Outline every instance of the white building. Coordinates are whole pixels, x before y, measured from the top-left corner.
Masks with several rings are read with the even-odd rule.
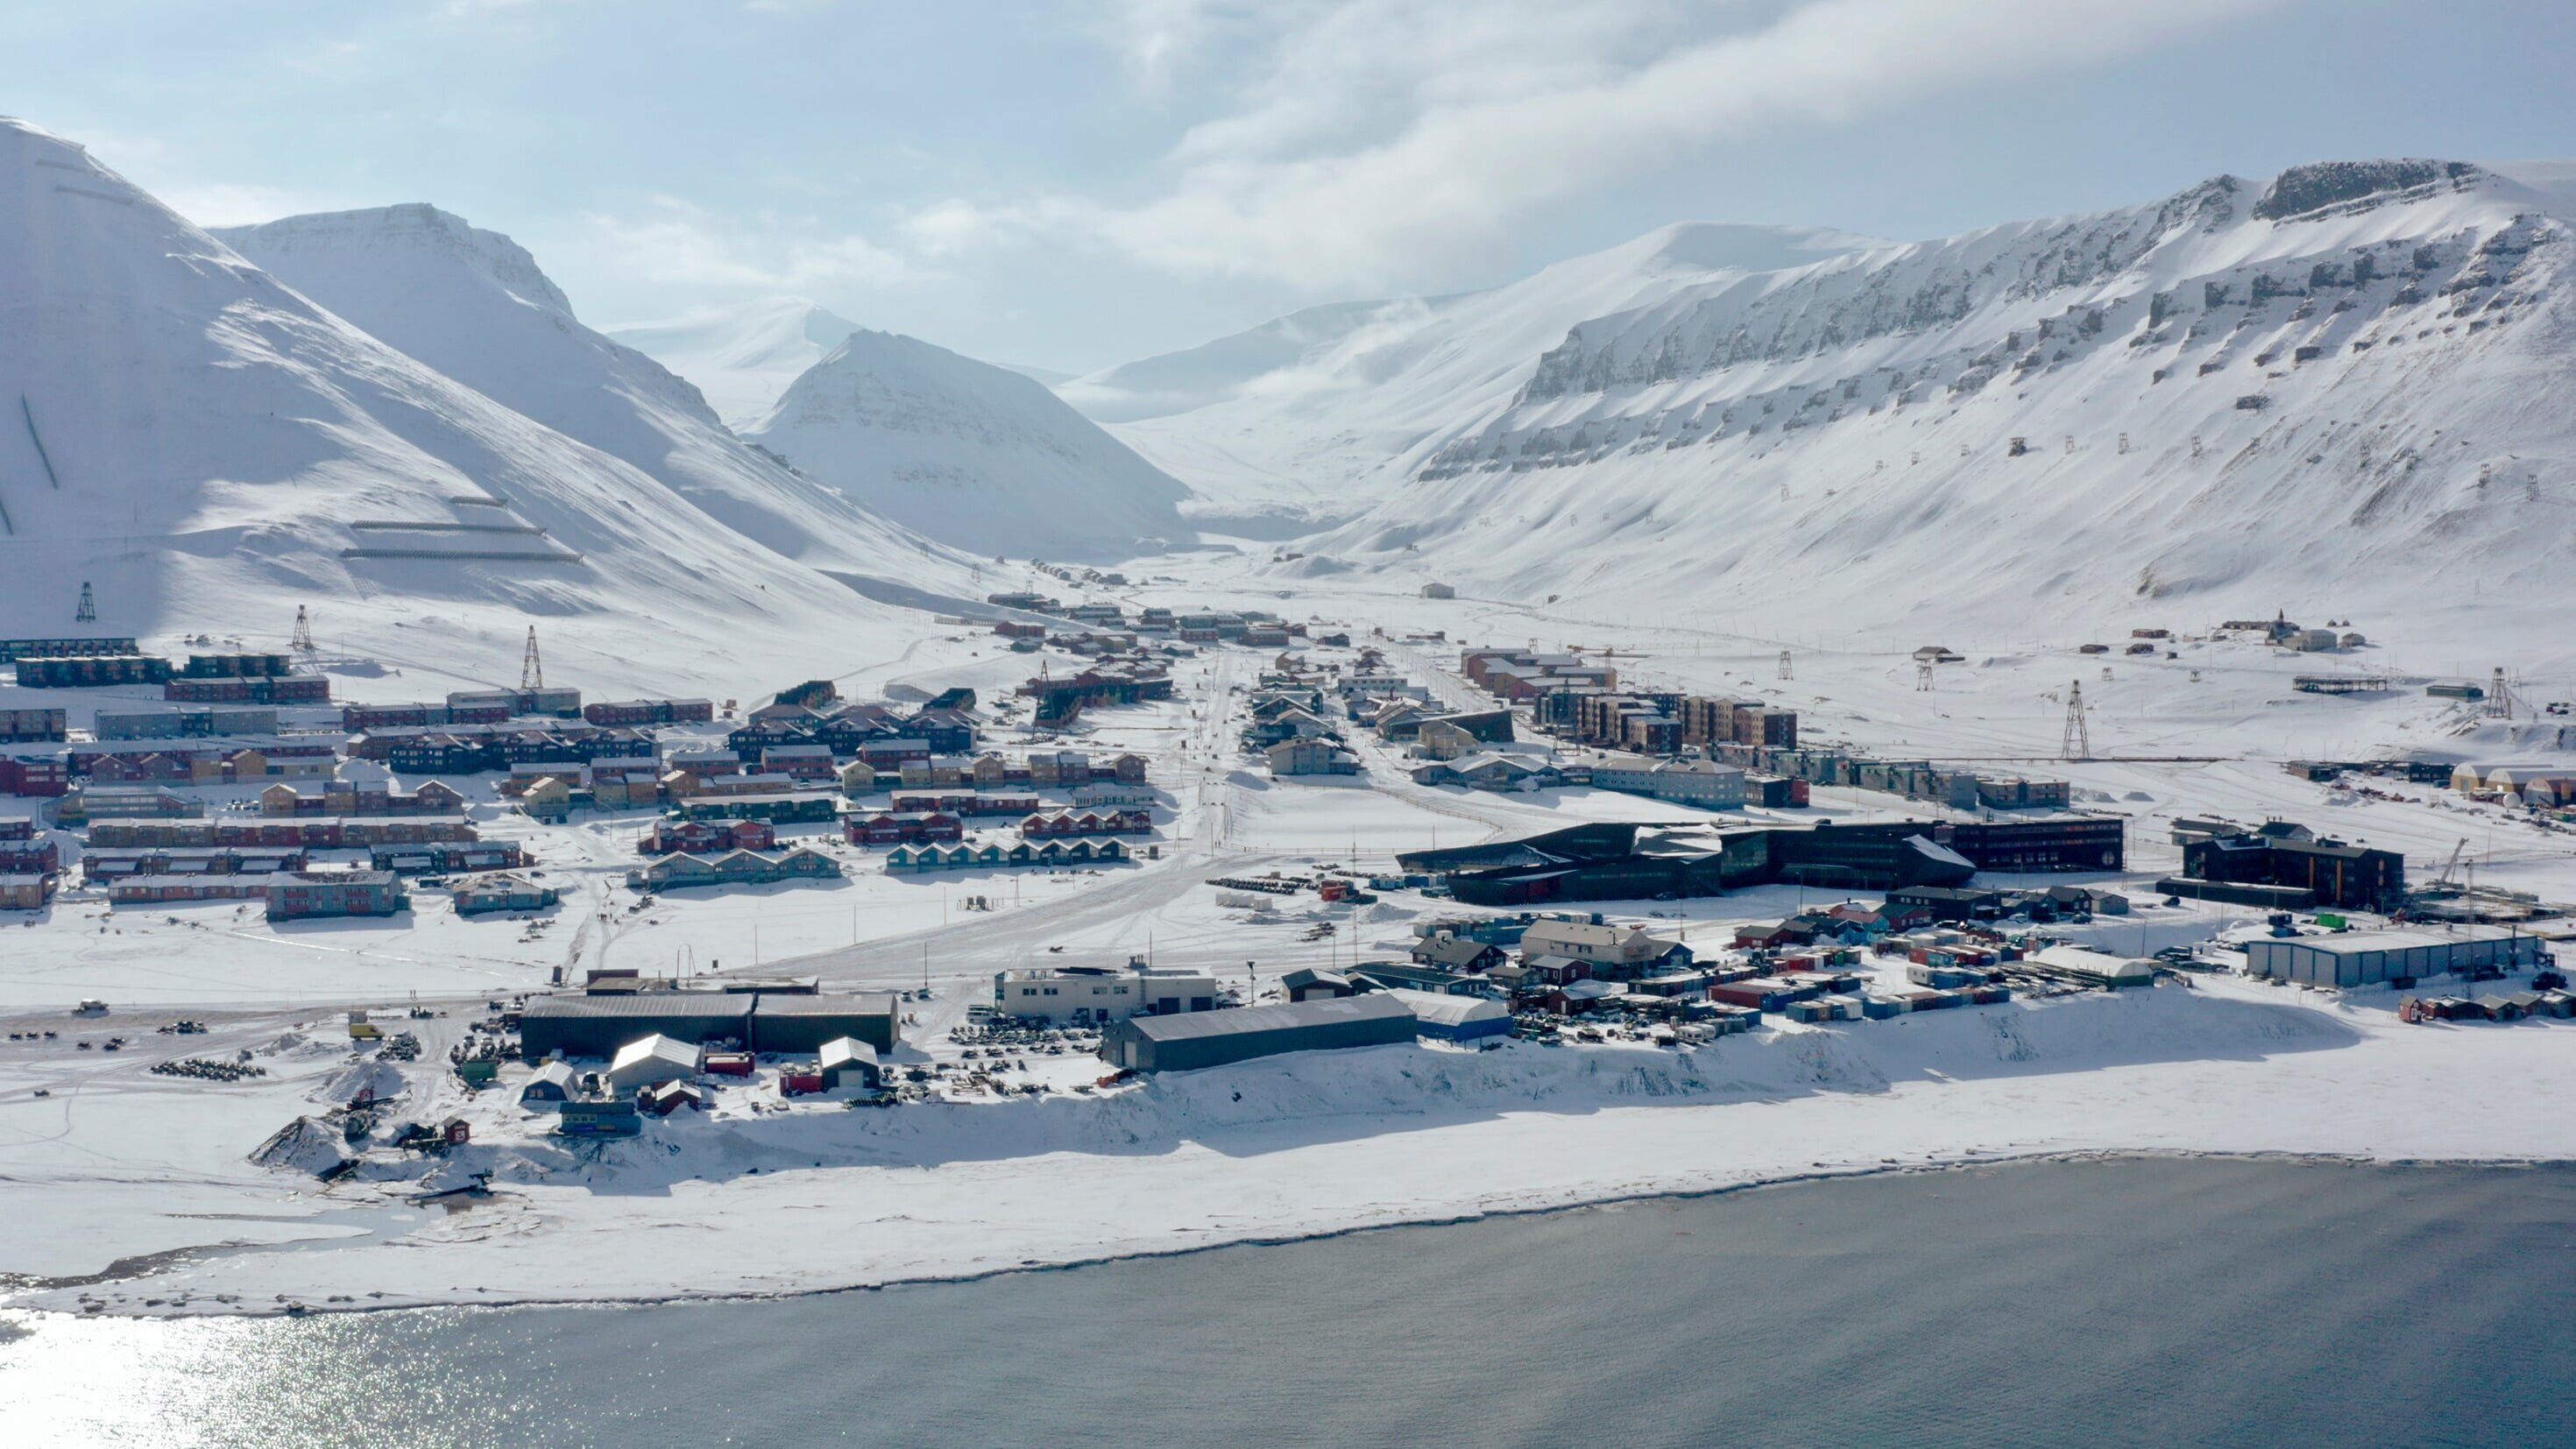
[[[628,1092],[637,1088],[698,1076],[702,1068],[704,1048],[655,1033],[622,1046],[601,1078],[611,1092]]]
[[[1708,808],[1733,808],[1747,803],[1746,772],[1738,767],[1706,759],[1663,760],[1624,752],[1602,752],[1580,758],[1595,788],[1648,796],[1659,800]]]
[[[1122,968],[1074,966],[1040,968],[997,973],[994,979],[994,1008],[1003,1015],[1044,1020],[1057,1026],[1078,1020],[1094,1022],[1117,1020],[1136,1014],[1170,1014],[1214,1009],[1217,987],[1214,977],[1198,972],[1142,969],[1132,965]]]
[[[1623,927],[1579,921],[1539,920],[1526,927],[1520,946],[1525,961],[1546,955],[1590,963],[1597,972],[1609,967],[1635,969],[1675,958],[1685,967],[1691,959],[1688,947],[1650,935],[1642,927]]]

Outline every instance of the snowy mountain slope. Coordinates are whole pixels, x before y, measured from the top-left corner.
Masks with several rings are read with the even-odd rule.
[[[1068,559],[1125,559],[1193,538],[1174,508],[1188,492],[1028,376],[969,359],[910,337],[862,330],[794,382],[768,417],[743,435],[865,506],[932,538],[973,552]]]
[[[697,387],[719,418],[731,429],[751,426],[767,415],[792,382],[860,328],[807,299],[780,296],[691,313],[678,318],[603,329],[607,338],[652,357]]]
[[[1798,268],[1712,280],[1578,323],[1519,368],[1509,396],[1461,390],[1443,428],[1407,451],[1409,484],[1364,518],[1312,542],[1307,568],[1367,567],[1511,597],[1567,596],[1596,609],[1726,608],[1747,624],[1784,605],[1888,622],[1919,606],[2026,622],[2035,608],[2101,617],[2148,611],[2183,623],[2247,612],[2346,610],[2483,592],[2491,609],[2561,604],[2565,550],[2576,541],[2576,431],[2556,403],[2576,335],[2569,226],[2551,194],[2460,163],[2385,162],[2296,168],[2266,183],[2220,178],[2155,204],[1839,255]]]
[[[1096,417],[1120,419],[1110,430],[1204,495],[1189,511],[1216,524],[1226,515],[1273,515],[1313,522],[1349,516],[1391,489],[1462,418],[1502,404],[1524,381],[1535,357],[1579,321],[1647,304],[1695,283],[1784,267],[1881,243],[1826,230],[1691,223],[1666,227],[1617,248],[1566,261],[1503,288],[1456,296],[1313,308],[1188,351],[1128,364],[1066,386],[1065,395]]]
[[[1384,299],[1326,304],[1305,309],[1195,347],[1130,362],[1063,383],[1057,390],[1087,416],[1105,424],[1169,416],[1228,400],[1266,374],[1291,366],[1315,349],[1340,341],[1395,304]]]
[[[729,527],[771,549],[817,567],[874,574],[958,572],[956,561],[931,558],[931,548],[749,448],[723,426],[695,388],[651,358],[585,327],[533,258],[513,241],[424,204],[301,217],[213,233],[273,276],[393,347],[549,428],[625,460]]]
[[[663,677],[686,677],[752,630],[805,633],[832,621],[892,619],[893,614],[731,532],[645,473],[496,403],[309,302],[67,143],[32,127],[0,120],[0,336],[0,552],[13,576],[0,595],[0,633],[62,633],[84,580],[98,587],[102,633],[227,632],[276,639],[300,602],[319,601],[352,647],[399,637],[435,649],[438,637],[358,635],[441,614],[446,637],[504,629],[529,614],[609,620],[639,641],[609,652],[629,679],[653,673],[640,639],[660,639]]]

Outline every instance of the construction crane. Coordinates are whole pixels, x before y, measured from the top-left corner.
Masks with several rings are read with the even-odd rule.
[[[2462,837],[2455,845],[2444,866],[2428,884],[2428,889],[2458,889],[2456,873],[2468,840]]]

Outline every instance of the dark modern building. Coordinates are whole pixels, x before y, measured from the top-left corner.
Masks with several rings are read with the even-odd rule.
[[[1291,1052],[1349,1048],[1411,1042],[1417,1033],[1415,1012],[1387,993],[1341,998],[1317,998],[1291,1004],[1169,1015],[1137,1016],[1114,1022],[1103,1033],[1100,1055],[1114,1066],[1138,1071],[1193,1070]]]
[[[1931,837],[1974,864],[1979,871],[2022,873],[2074,871],[2116,871],[2125,869],[2125,818],[2069,815],[2038,819],[1944,825],[1932,828]]]
[[[2405,890],[2402,854],[2328,839],[2300,839],[2258,834],[2225,835],[2184,845],[2184,876],[2212,882],[2254,884],[2310,891],[2316,906],[2388,911],[2402,904]]]
[[[1558,901],[1644,899],[1714,895],[1729,889],[1786,880],[1824,888],[1883,889],[1905,885],[1958,885],[1974,876],[1974,863],[1930,837],[1936,826],[1908,823],[1783,829],[1660,830],[1629,824],[1590,824],[1510,842],[1399,855],[1402,870],[1443,875],[1457,900],[1475,905],[1512,906]]]

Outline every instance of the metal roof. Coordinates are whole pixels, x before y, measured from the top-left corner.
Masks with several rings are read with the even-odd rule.
[[[549,998],[529,1001],[521,1011],[522,1019],[538,1018],[591,1019],[675,1017],[689,1016],[740,1019],[748,1015],[754,998],[721,993],[665,992],[624,993],[615,995]]]
[[[2260,938],[2246,942],[2246,946],[2279,949],[2309,949],[2336,955],[2347,955],[2429,948],[2444,948],[2503,940],[2524,934],[2497,927],[2472,927],[2452,932],[2399,929],[2345,932],[2311,937],[2281,938]]]
[[[895,1015],[897,998],[891,993],[870,993],[847,995],[794,994],[763,994],[756,997],[758,1014],[774,1017],[796,1016]]]
[[[1300,1003],[1133,1017],[1127,1023],[1139,1034],[1155,1042],[1206,1038],[1262,1031],[1295,1029],[1345,1021],[1364,1021],[1413,1016],[1408,1007],[1385,992],[1366,996],[1312,1000]]]

